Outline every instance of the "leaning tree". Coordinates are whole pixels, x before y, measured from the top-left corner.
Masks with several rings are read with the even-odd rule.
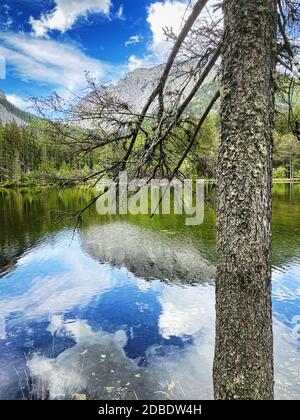
[[[214,372],[215,399],[273,399],[274,390],[271,279],[272,156],[273,144],[272,136],[275,107],[275,93],[279,88],[286,89],[285,96],[289,105],[289,121],[294,133],[299,136],[299,127],[293,117],[293,90],[298,83],[300,68],[298,57],[300,46],[299,35],[300,1],[286,0],[226,0],[216,4],[207,0],[197,0],[192,6],[179,34],[175,34],[171,28],[165,28],[166,38],[174,45],[150,96],[140,109],[125,101],[108,86],[101,86],[87,74],[88,91],[67,102],[54,93],[50,98],[33,100],[37,109],[48,121],[47,128],[57,142],[71,147],[72,152],[79,158],[100,149],[113,151],[114,158],[103,160],[97,170],[71,179],[61,179],[62,184],[88,182],[95,185],[105,176],[117,178],[120,171],[127,170],[131,176],[146,178],[149,182],[156,177],[172,179],[181,175],[183,164],[195,151],[194,146],[205,120],[216,103],[220,99],[221,132],[218,156],[218,169],[216,313],[216,338]],[[189,111],[190,104],[207,80],[215,80],[216,89],[205,103],[202,114],[195,117]],[[79,222],[86,208],[75,214]],[[98,197],[88,205],[93,205]]]

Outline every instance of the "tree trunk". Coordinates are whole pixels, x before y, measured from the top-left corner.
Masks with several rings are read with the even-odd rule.
[[[221,121],[221,137],[218,156],[218,193],[217,228],[218,232],[217,247],[218,259],[216,289],[216,343],[214,369],[214,385],[215,399],[274,399],[271,280],[272,152],[273,144],[272,135],[274,111],[274,94],[273,73],[275,66],[275,47],[276,11],[275,0],[224,0],[224,28]]]
[[[294,166],[293,155],[291,155],[290,160],[290,182],[293,183],[294,179]]]

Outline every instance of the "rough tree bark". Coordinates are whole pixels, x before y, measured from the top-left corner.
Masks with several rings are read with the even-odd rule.
[[[272,309],[271,298],[271,223],[272,153],[272,136],[274,105],[274,91],[273,72],[275,68],[276,38],[276,11],[275,0],[224,0],[224,38],[222,55],[223,59],[221,121],[221,137],[219,149],[217,246],[218,258],[216,293],[216,308],[217,314],[215,358],[214,367],[214,385],[215,399],[274,399],[273,362]]]

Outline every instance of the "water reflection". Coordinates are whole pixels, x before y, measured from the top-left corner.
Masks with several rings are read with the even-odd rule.
[[[93,226],[85,231],[83,237],[83,247],[88,253],[96,258],[100,261],[105,261],[115,266],[121,267],[125,267],[137,276],[147,279],[151,279],[155,278],[164,281],[178,282],[188,284],[213,281],[215,274],[214,266],[206,259],[196,247],[190,238],[176,237],[172,231],[155,231],[130,224],[126,221],[116,221],[115,223]]]
[[[36,397],[64,398],[76,393],[84,393],[90,398],[117,398],[121,392],[122,398],[131,398],[134,392],[140,398],[166,397],[170,392],[174,394],[176,385],[170,389],[170,384],[182,383],[174,379],[178,372],[174,358],[180,360],[186,348],[192,347],[204,339],[206,328],[210,333],[213,329],[205,322],[214,315],[212,310],[206,312],[209,298],[213,309],[213,286],[189,288],[172,287],[157,280],[149,281],[136,277],[124,268],[117,268],[107,264],[100,264],[82,251],[78,237],[69,246],[71,232],[65,232],[32,250],[20,259],[13,273],[3,277],[0,284],[1,298],[0,302],[2,374],[13,382],[9,383],[2,377],[1,398],[15,398],[32,394]],[[157,361],[166,358],[164,375],[160,372],[163,365]],[[27,377],[31,378],[35,384],[27,384]],[[203,356],[208,356],[209,352],[204,351]],[[189,302],[189,312],[185,310]],[[196,371],[192,365],[191,373]],[[66,374],[72,370],[72,375]]]
[[[214,342],[214,229],[214,213],[212,207],[207,207],[204,225],[198,228],[187,228],[178,217],[169,218],[99,219],[94,212],[88,213],[84,230],[71,241],[73,233],[65,222],[56,223],[49,211],[58,207],[64,210],[75,208],[90,198],[90,191],[80,195],[77,191],[23,192],[4,192],[0,200],[1,224],[0,243],[3,271],[0,280],[0,399],[27,398],[49,399],[74,398],[75,394],[85,398],[140,399],[167,398],[190,399],[212,398],[211,374]],[[274,252],[273,291],[276,379],[276,394],[278,398],[299,398],[300,394],[300,330],[298,326],[300,311],[300,253],[298,215],[300,211],[300,189],[294,188],[292,196],[283,186],[274,190]]]

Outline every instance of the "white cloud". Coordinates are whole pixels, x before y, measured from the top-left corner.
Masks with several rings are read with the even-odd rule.
[[[147,9],[147,22],[152,33],[152,38],[146,54],[142,57],[138,57],[134,56],[130,57],[128,65],[129,70],[140,67],[151,67],[155,65],[160,64],[165,61],[172,46],[171,42],[167,41],[164,32],[164,28],[172,28],[174,33],[178,35],[190,13],[190,9],[186,8],[190,4],[190,0],[163,0],[153,2]],[[220,18],[222,15],[220,10],[215,11],[215,6],[218,0],[208,0],[206,7],[201,14],[201,18],[210,22],[212,18],[216,19]]]
[[[13,23],[13,19],[10,17],[8,17],[5,23],[4,20],[2,23],[3,27],[5,30],[9,30],[11,27]]]
[[[162,309],[159,321],[160,332],[163,337],[167,339],[173,336],[183,337],[187,335],[195,335],[201,332],[211,333],[213,338],[214,334],[215,313],[214,309],[215,301],[215,291],[213,286],[209,285],[199,285],[201,286],[190,288],[184,288],[179,286],[175,286],[165,289],[159,299]]]
[[[124,8],[123,4],[121,4],[116,14],[116,17],[121,20],[126,20],[124,13]]]
[[[0,56],[0,80],[2,79],[6,79],[6,61],[5,56],[4,58],[1,54]]]
[[[156,2],[150,5],[147,10],[148,14],[147,21],[152,32],[152,38],[151,49],[154,55],[159,58],[163,59],[169,50],[171,44],[165,40],[164,29],[165,27],[172,28],[176,35],[179,33],[182,26],[187,6],[186,2],[169,0],[162,2]]]
[[[17,107],[21,109],[25,110],[28,108],[29,104],[24,99],[17,95],[13,94],[7,94],[6,96],[9,102],[16,106]]]
[[[40,37],[47,36],[48,32],[52,30],[57,30],[63,33],[72,28],[72,27],[80,16],[86,16],[90,13],[101,13],[107,16],[109,15],[111,6],[112,5],[111,0],[55,0],[56,5],[54,10],[41,16],[40,19],[35,19],[31,16],[29,22],[31,24],[34,35]]]
[[[125,42],[125,46],[129,46],[130,45],[139,43],[143,40],[143,36],[141,35],[133,35],[135,36],[131,36],[128,41]]]
[[[2,6],[5,11],[6,12],[7,12],[12,8],[7,4],[5,4]]]
[[[3,325],[4,321],[9,314],[18,311],[22,311],[25,318],[32,319],[37,317],[46,318],[66,312],[71,309],[78,306],[84,307],[91,301],[94,296],[99,296],[110,288],[114,287],[116,283],[121,284],[122,280],[120,276],[116,280],[114,270],[107,265],[100,265],[81,252],[79,243],[74,243],[69,247],[70,240],[69,237],[62,241],[63,235],[59,235],[54,247],[51,241],[38,248],[38,252],[33,251],[23,256],[18,262],[16,269],[17,272],[26,266],[42,264],[42,261],[53,260],[59,264],[63,264],[65,270],[58,275],[49,273],[44,276],[32,276],[30,280],[26,279],[27,283],[27,291],[21,295],[10,296],[10,298],[0,297],[0,335],[3,335]],[[127,278],[125,272],[124,279]]]
[[[128,65],[127,67],[129,72],[131,72],[138,68],[145,67],[145,59],[141,58],[136,57],[138,56],[132,55],[131,55],[128,60]]]
[[[176,34],[179,32],[183,23],[188,1],[189,0],[165,0],[163,1],[157,1],[151,4],[147,9],[147,23],[149,24],[152,35],[152,39],[148,46],[146,54],[142,57],[138,57],[134,55],[130,56],[128,62],[128,71],[132,71],[138,68],[143,68],[152,67],[165,61],[172,44],[165,39],[164,30],[165,27],[172,28]],[[129,45],[130,38],[125,45]]]
[[[8,33],[0,33],[0,53],[6,60],[8,64],[14,67],[14,70],[23,81],[35,81],[41,84],[49,84],[58,90],[62,90],[66,89],[74,91],[86,86],[84,72],[89,71],[92,76],[100,80],[105,76],[113,79],[115,68],[99,60],[89,57],[77,47],[71,44],[54,41],[46,39],[38,39],[29,35]]]
[[[125,355],[124,347],[128,341],[124,330],[120,330],[113,334],[102,331],[94,331],[86,321],[82,320],[66,321],[62,326],[62,337],[67,336],[76,341],[75,345],[62,351],[56,358],[34,353],[27,362],[31,375],[37,383],[41,383],[49,392],[50,400],[57,399],[64,399],[73,394],[86,393],[92,390],[94,399],[103,399],[109,390],[110,396],[117,395],[119,383],[127,384],[126,389],[133,386],[142,381],[135,376],[140,371],[143,375],[143,389],[149,387],[149,374],[138,367],[136,362]]]
[[[7,4],[3,4],[0,8],[2,9],[1,12],[1,25],[3,29],[8,30],[9,30],[13,23],[13,20],[10,14],[11,7]]]

